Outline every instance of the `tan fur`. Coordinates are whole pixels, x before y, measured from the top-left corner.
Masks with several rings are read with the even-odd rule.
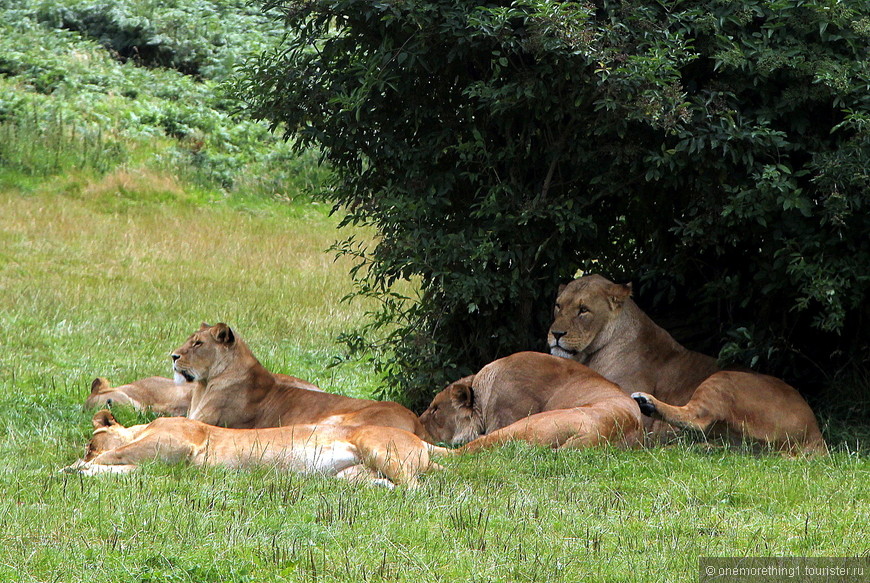
[[[631,286],[614,283],[598,275],[587,275],[560,289],[548,338],[551,353],[583,363],[617,384],[628,394],[637,393],[648,396],[660,414],[644,419],[647,430],[656,438],[678,427],[692,427],[714,433],[727,426],[734,440],[757,439],[776,447],[789,450],[801,449],[812,453],[826,450],[814,413],[794,388],[773,377],[747,372],[721,372],[713,358],[686,349],[642,312],[631,299]],[[703,421],[687,422],[694,416]],[[675,410],[684,406],[679,414]]]
[[[189,382],[178,383],[174,380],[162,377],[150,377],[113,388],[107,379],[99,377],[92,382],[91,393],[86,400],[85,407],[92,409],[99,407],[128,406],[140,411],[149,411],[168,416],[185,416],[188,412],[195,383]],[[323,392],[316,385],[289,375],[275,374],[276,381],[281,385],[314,391]]]
[[[637,405],[616,386],[588,368],[572,361],[534,352],[521,352],[492,362],[475,375],[454,382],[438,394],[419,419],[437,441],[452,443],[468,443],[458,451],[469,452],[515,440],[553,447],[576,448],[611,443],[621,445],[636,445],[642,433],[641,417]]]
[[[306,390],[281,384],[258,361],[247,346],[226,324],[221,323],[214,326],[204,325],[173,353],[174,372],[195,383],[188,417],[212,425],[235,428],[259,428],[306,424],[322,424],[355,426],[374,425],[404,429],[425,440],[432,440],[412,411],[396,403],[357,399],[329,393]]]
[[[99,377],[92,382],[91,393],[86,400],[85,408],[93,408],[119,405],[128,406],[140,411],[152,411],[159,414],[174,416],[182,416],[187,413],[191,398],[194,383],[185,383],[177,384],[174,380],[161,377],[149,377],[116,387],[112,387],[107,379]]]
[[[182,417],[159,418],[146,425],[138,425],[127,428],[118,423],[107,409],[95,413],[93,420],[94,432],[83,459],[64,469],[89,475],[104,473],[127,473],[147,461],[158,460],[170,463],[190,463],[194,465],[218,465],[241,468],[256,465],[270,465],[283,469],[307,473],[319,473],[347,478],[363,478],[375,482],[380,473],[390,481],[387,485],[396,484],[414,488],[421,473],[440,467],[430,460],[429,453],[450,454],[448,450],[428,444],[409,432],[395,428],[368,426],[353,427],[330,425],[301,425],[259,429],[231,429],[218,427]]]

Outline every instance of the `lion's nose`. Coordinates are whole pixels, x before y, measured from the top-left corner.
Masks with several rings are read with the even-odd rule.
[[[552,331],[550,332],[556,341],[557,341],[564,336],[565,336],[566,332],[560,331]]]
[[[171,354],[172,361],[177,361],[181,356],[180,354],[174,354],[176,353]]]

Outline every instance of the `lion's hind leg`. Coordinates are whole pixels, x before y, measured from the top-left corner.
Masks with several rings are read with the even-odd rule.
[[[734,444],[759,444],[789,453],[813,455],[824,454],[827,450],[813,412],[796,390],[779,379],[758,374],[734,371],[721,371],[707,378],[695,391],[688,403],[683,406],[672,406],[646,393],[636,393],[632,395],[644,414],[677,427],[696,430],[713,437],[724,437]]]
[[[365,466],[383,475],[392,483],[413,489],[418,486],[418,476],[435,467],[430,460],[428,451],[422,440],[414,434],[400,429],[370,426],[363,426],[355,431],[352,440],[358,451],[361,459]]]
[[[588,432],[584,433],[576,434],[557,447],[560,449],[581,449],[600,445],[606,441],[601,435],[597,433]]]
[[[388,479],[383,477],[379,472],[363,464],[358,464],[344,469],[337,473],[335,477],[357,484],[366,484],[385,487],[392,490],[396,485]]]
[[[662,420],[678,428],[695,430],[706,433],[716,422],[722,420],[722,416],[717,414],[716,408],[711,409],[704,400],[693,397],[685,406],[677,406],[669,405],[649,394],[640,392],[636,392],[631,395],[638,405],[643,414],[654,419]]]

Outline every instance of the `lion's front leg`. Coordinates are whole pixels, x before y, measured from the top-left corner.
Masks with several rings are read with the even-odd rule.
[[[105,465],[97,464],[92,461],[87,461],[80,459],[59,471],[63,473],[75,473],[87,476],[91,476],[108,473],[113,474],[126,474],[135,470],[138,466],[133,464],[115,465]]]
[[[130,466],[134,467],[148,461],[156,460],[168,463],[188,462],[193,452],[191,444],[170,434],[151,433],[144,436],[130,443],[102,453],[87,462],[94,466]]]
[[[136,470],[140,466],[131,464],[121,465],[102,465],[89,462],[85,462],[76,472],[86,476],[93,476],[103,474],[127,474]]]

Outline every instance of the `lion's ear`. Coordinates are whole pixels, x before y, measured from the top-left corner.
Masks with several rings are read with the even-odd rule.
[[[614,283],[609,286],[607,290],[607,297],[612,309],[621,308],[627,298],[631,297],[633,289],[631,283],[623,284],[618,284]]]
[[[92,419],[92,424],[94,429],[109,427],[118,424],[111,412],[105,408],[95,413]]]
[[[565,289],[567,288],[568,284],[564,283],[558,286],[557,296],[562,294]]]
[[[95,394],[110,387],[109,381],[106,378],[98,377],[93,380],[91,387],[91,394]]]
[[[234,333],[230,327],[224,323],[217,323],[211,330],[212,335],[218,343],[229,345],[233,344],[235,340],[235,336]]]
[[[473,407],[474,393],[472,383],[474,376],[469,376],[451,384],[451,399],[457,407],[470,409]]]

